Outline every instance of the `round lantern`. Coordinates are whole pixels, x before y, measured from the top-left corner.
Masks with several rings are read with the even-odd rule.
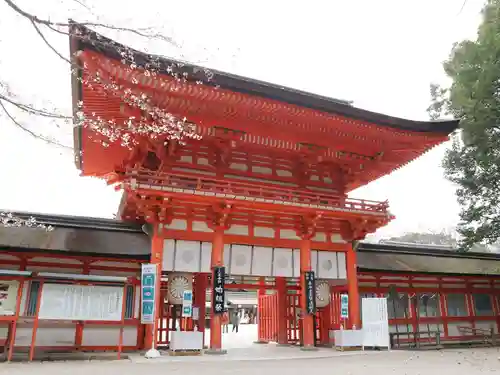
[[[192,290],[192,274],[174,273],[170,273],[168,279],[168,302],[171,304],[178,305],[182,304],[183,300],[183,294],[185,290]]]
[[[330,286],[329,282],[324,280],[316,280],[316,306],[317,308],[321,308],[325,307],[329,304],[331,299]]]

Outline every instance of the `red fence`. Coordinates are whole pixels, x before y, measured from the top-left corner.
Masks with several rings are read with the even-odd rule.
[[[300,343],[301,339],[300,333],[301,331],[300,306],[300,294],[289,294],[285,297],[287,298],[286,307],[286,322],[287,340],[289,344],[293,344]]]
[[[278,294],[273,294],[271,295],[260,295],[258,298],[258,341],[264,342],[277,341],[278,327]]]

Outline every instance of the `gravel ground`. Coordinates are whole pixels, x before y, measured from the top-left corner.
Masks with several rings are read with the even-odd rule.
[[[43,375],[108,375],[112,374],[127,375],[147,375],[146,372],[160,374],[166,371],[184,375],[194,374],[199,375],[201,370],[203,375],[223,375],[227,374],[250,375],[257,374],[261,375],[278,373],[282,375],[309,375],[313,370],[315,374],[342,375],[388,375],[393,374],[404,375],[444,375],[448,374],[459,375],[467,375],[491,373],[500,373],[500,348],[495,348],[489,349],[475,349],[409,352],[403,351],[381,352],[372,352],[348,356],[336,356],[328,358],[312,358],[251,361],[225,360],[222,355],[218,361],[202,362],[191,361],[134,363],[129,361],[118,361],[104,362],[100,361],[84,362],[69,361],[65,362],[23,363],[0,364],[0,374],[14,375],[18,374]]]

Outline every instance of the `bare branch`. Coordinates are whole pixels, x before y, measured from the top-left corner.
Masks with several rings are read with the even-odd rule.
[[[39,134],[37,134],[20,123],[7,109],[4,104],[0,101],[0,106],[3,110],[9,119],[18,127],[32,136],[38,139],[40,139],[48,143],[68,149],[72,149],[73,148],[59,143],[51,139]]]
[[[36,108],[16,101],[1,94],[0,95],[0,100],[3,100],[15,106],[21,110],[33,115],[51,118],[56,119],[71,120],[72,118],[71,116],[67,116],[54,113]]]
[[[178,44],[171,38],[158,33],[154,34],[151,34],[144,32],[150,29],[133,29],[125,27],[120,27],[101,23],[93,22],[77,22],[83,26],[94,27],[99,27],[112,30],[128,32],[135,34],[139,36],[144,37],[161,40],[169,43],[173,45],[178,48],[182,47]],[[37,24],[48,26],[63,27],[71,27],[70,23],[66,22],[56,22],[45,19],[42,19],[25,11],[19,7],[11,0],[3,0],[9,7],[22,16]]]
[[[461,14],[464,9],[467,2],[467,0],[464,0],[460,9],[458,13],[457,12],[457,16]]]
[[[83,1],[77,0],[72,0],[90,12],[93,12],[90,10],[92,9],[88,7]]]
[[[63,56],[50,44],[41,31],[35,21],[31,20],[31,22],[37,33],[43,41],[55,54],[68,63],[71,64],[70,60]]]

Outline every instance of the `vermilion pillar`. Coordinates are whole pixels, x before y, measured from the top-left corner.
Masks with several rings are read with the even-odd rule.
[[[286,310],[287,302],[286,298],[287,292],[287,285],[286,278],[282,277],[276,277],[276,287],[278,298],[277,314],[278,316],[278,328],[277,343],[280,345],[284,345],[288,344],[287,331],[287,321]]]
[[[195,296],[196,294],[195,306],[199,308],[198,330],[204,334],[205,332],[206,303],[206,290],[208,286],[208,274],[200,273],[195,275],[196,279],[195,283],[196,287],[196,291]]]
[[[222,334],[221,330],[222,316],[221,314],[214,314],[213,308],[214,302],[213,300],[214,296],[212,292],[212,301],[210,315],[211,316],[210,323],[210,352],[214,353],[218,352],[222,352]],[[221,227],[217,227],[214,231],[214,235],[212,245],[211,259],[212,279],[212,284],[214,281],[214,268],[223,266],[224,242],[224,229]]]
[[[348,298],[349,317],[351,328],[355,327],[360,330],[360,318],[359,299],[359,295],[357,273],[357,256],[355,251],[352,245],[350,245],[347,252],[346,257],[347,274],[348,292],[349,300]]]
[[[148,350],[156,346],[158,335],[157,329],[158,325],[158,321],[160,314],[160,310],[162,307],[160,295],[161,283],[162,260],[163,256],[163,244],[164,240],[159,231],[159,224],[155,223],[153,226],[153,235],[151,241],[151,257],[150,262],[157,265],[157,273],[155,289],[156,293],[156,301],[154,313],[155,318],[154,321],[154,325],[146,325],[145,329],[144,348]]]
[[[305,276],[305,272],[311,271],[311,241],[308,237],[307,239],[302,239],[300,249],[300,274],[301,296],[302,325],[303,349],[309,349],[314,348],[314,315],[307,314],[307,304]]]

